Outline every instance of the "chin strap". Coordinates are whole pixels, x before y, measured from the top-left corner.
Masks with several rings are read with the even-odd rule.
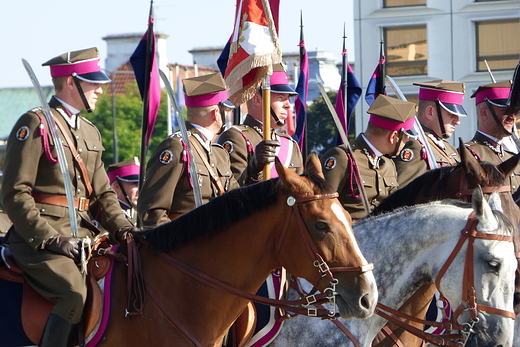
[[[501,131],[507,136],[511,136],[513,134],[507,130],[503,125],[501,121],[499,120],[493,107],[492,106],[492,105],[488,98],[485,98],[486,103],[487,107],[491,114],[493,118],[496,122]]]
[[[73,77],[75,83],[81,98],[87,111],[87,112],[92,113],[93,111],[88,102],[86,98],[82,88],[80,82],[79,78],[78,78],[76,73],[74,73],[72,77]]]
[[[134,209],[136,208],[135,204],[132,202],[123,185],[119,178],[120,177],[116,177],[116,180],[124,196],[126,201],[129,205],[130,206]]]
[[[445,125],[444,127],[444,122],[442,116],[441,107],[439,98],[436,98],[436,107],[437,113],[440,129],[442,133],[442,138],[446,139],[450,137],[448,135],[446,132]]]

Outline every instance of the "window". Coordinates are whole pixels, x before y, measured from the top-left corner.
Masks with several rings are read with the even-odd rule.
[[[384,4],[382,5],[386,8],[393,7],[416,6],[426,5],[426,0],[384,0]]]
[[[390,28],[384,28],[385,44],[386,66],[386,73],[391,76],[420,75],[427,75],[427,52],[426,25],[419,25],[413,26]]]
[[[511,20],[490,21],[476,22],[477,54],[477,71],[487,71],[485,60],[487,60],[491,70],[503,70],[514,69],[517,65],[520,53],[520,42],[515,35],[511,34],[520,32],[520,19],[513,19]]]

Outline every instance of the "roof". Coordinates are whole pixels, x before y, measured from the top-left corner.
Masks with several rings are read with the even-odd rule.
[[[19,88],[0,88],[0,118],[2,125],[0,128],[0,140],[7,138],[13,127],[20,116],[29,110],[40,105],[40,102],[36,92],[33,87],[23,87]],[[46,100],[49,100],[54,93],[54,86],[45,86],[47,87],[42,87]]]

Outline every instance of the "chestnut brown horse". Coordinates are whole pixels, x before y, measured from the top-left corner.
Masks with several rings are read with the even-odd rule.
[[[459,150],[462,161],[457,166],[445,167],[429,171],[395,192],[382,201],[380,205],[375,208],[371,215],[376,215],[393,210],[402,206],[409,206],[448,198],[469,201],[472,191],[477,185],[481,186],[486,196],[495,191],[499,191],[503,211],[516,229],[513,237],[517,259],[520,248],[520,236],[518,228],[520,221],[520,209],[513,199],[511,189],[508,185],[508,178],[513,172],[520,160],[519,154],[496,166],[486,162],[478,162],[460,140]],[[435,289],[434,285],[422,286],[411,300],[402,307],[400,311],[419,318],[424,318]],[[413,347],[422,345],[422,339],[389,322],[388,326],[403,345]],[[388,346],[397,346],[394,339],[381,332],[374,341],[373,346],[383,347]],[[520,273],[517,268],[515,283],[515,311],[518,315],[520,309]],[[410,325],[421,328],[422,324],[409,322]]]
[[[290,273],[308,280],[320,291],[328,291],[335,283],[334,298],[342,318],[363,318],[372,315],[377,301],[377,290],[371,268],[361,253],[354,237],[349,214],[342,208],[333,191],[324,181],[319,160],[312,154],[302,177],[276,163],[279,178],[234,190],[169,223],[144,232],[145,245],[139,249],[146,292],[146,303],[142,309],[142,316],[125,318],[127,307],[127,268],[119,263],[114,270],[111,316],[106,336],[99,346],[221,346],[224,336],[234,321],[246,307],[248,300],[215,288],[188,275],[171,263],[177,261],[188,265],[188,271],[198,272],[243,292],[254,294],[275,268],[285,267]],[[325,271],[323,278],[318,269]],[[327,275],[332,272],[334,279]]]

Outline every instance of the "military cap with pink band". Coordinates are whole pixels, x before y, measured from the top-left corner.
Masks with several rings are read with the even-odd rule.
[[[122,181],[129,182],[138,182],[139,178],[140,170],[140,166],[138,158],[134,156],[134,158],[110,165],[107,172],[108,177],[111,184],[118,179]]]
[[[95,47],[86,49],[64,53],[42,64],[42,66],[50,66],[50,70],[52,78],[71,76],[77,76],[78,78],[87,82],[96,83],[107,83],[111,81],[109,77],[101,70],[99,53],[98,48]]]
[[[404,101],[381,94],[380,94],[372,104],[366,113],[370,113],[369,122],[372,124],[380,128],[393,131],[405,130],[404,131],[410,130],[413,127],[415,114],[415,103]]]
[[[476,105],[487,100],[494,105],[500,107],[507,107],[507,101],[509,97],[512,84],[510,80],[480,86],[471,97],[475,99]]]
[[[463,107],[463,102],[465,91],[465,84],[462,82],[453,81],[441,79],[442,80],[434,80],[427,82],[413,83],[415,85],[420,87],[418,95],[418,100],[433,101],[439,101],[439,104],[450,113],[463,117],[468,115],[467,114]]]
[[[232,104],[228,103],[228,95],[225,82],[220,72],[189,78],[183,80],[185,105],[189,107],[203,107],[217,105],[222,102],[228,107],[232,107]]]

